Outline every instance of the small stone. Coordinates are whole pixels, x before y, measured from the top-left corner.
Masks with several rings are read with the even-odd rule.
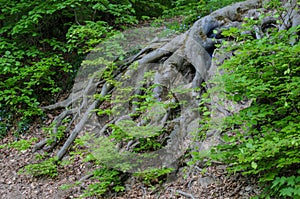
[[[252,190],[252,187],[251,186],[247,186],[246,188],[245,186],[245,191],[247,191],[248,192]]]
[[[199,184],[204,187],[208,187],[207,186],[212,184],[215,183],[214,179],[210,177],[202,177],[204,178],[199,178],[198,181]]]
[[[256,193],[254,194],[259,194],[260,192],[260,190],[256,189],[252,190]]]

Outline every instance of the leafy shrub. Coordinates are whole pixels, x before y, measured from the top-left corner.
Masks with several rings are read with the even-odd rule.
[[[224,32],[225,36],[239,35],[235,45],[228,45],[227,50],[232,52],[236,55],[225,61],[220,68],[224,74],[212,80],[215,85],[215,87],[209,91],[211,94],[216,92],[226,99],[236,102],[244,100],[250,100],[252,101],[250,106],[231,116],[224,118],[220,125],[221,133],[224,143],[212,148],[208,157],[214,160],[219,160],[229,164],[228,168],[230,172],[241,172],[246,175],[257,175],[260,181],[267,186],[263,197],[277,196],[288,197],[299,197],[300,187],[299,177],[300,167],[299,144],[300,138],[299,134],[300,130],[300,102],[299,104],[300,94],[299,86],[300,80],[300,69],[299,65],[300,61],[300,46],[299,42],[293,42],[299,39],[297,34],[300,30],[300,26],[291,28],[287,31],[282,31],[271,33],[259,40],[240,34],[243,30],[232,29]],[[211,122],[207,124],[212,128],[218,128]],[[207,125],[203,125],[203,130],[207,129]],[[205,102],[210,100],[208,97]]]
[[[200,18],[205,16],[214,11],[218,9],[226,6],[231,4],[235,2],[239,2],[239,0],[225,0],[221,1],[215,0],[183,0],[175,0],[177,1],[172,1],[171,8],[172,9],[166,9],[163,13],[163,17],[167,18],[171,17],[180,16],[184,16],[184,20],[179,24],[177,26],[173,24],[169,24],[168,27],[171,27],[179,31],[186,31],[192,24],[194,22]]]
[[[0,1],[1,12],[0,15],[0,53],[1,57],[0,62],[0,76],[1,80],[0,85],[0,134],[4,136],[8,129],[3,127],[4,125],[13,127],[23,120],[28,120],[44,113],[39,107],[44,104],[55,103],[59,96],[60,92],[68,90],[72,86],[72,82],[82,61],[91,48],[99,44],[102,39],[114,34],[114,30],[122,28],[126,24],[134,24],[143,15],[151,15],[153,9],[148,9],[156,7],[155,16],[160,14],[169,4],[162,1],[122,1],[106,0],[102,1],[96,0],[70,0],[66,1],[60,0],[55,0],[45,1],[37,0],[31,1],[27,0],[21,1]],[[139,7],[144,5],[149,5],[146,7]]]
[[[159,169],[160,168],[156,169],[149,169],[142,172],[133,173],[135,174],[133,175],[141,179],[144,184],[150,186],[150,185],[161,184],[166,178],[168,173],[169,174],[175,169],[169,168],[163,168]]]
[[[48,159],[43,161],[39,163],[34,164],[30,164],[26,166],[24,166],[26,167],[18,172],[30,174],[36,177],[41,176],[48,176],[52,178],[56,177],[58,175],[57,166],[56,162],[57,162],[55,158],[50,158]]]
[[[98,182],[90,184],[87,188],[82,196],[82,197],[97,196],[101,196],[109,191],[113,190],[113,191],[117,192],[124,191],[125,189],[121,182],[120,172],[116,170],[103,167],[103,168],[98,169],[93,172],[94,176],[92,178],[97,180]]]
[[[29,140],[25,140],[23,139],[18,141],[14,141],[14,142],[2,145],[0,145],[0,148],[14,148],[20,151],[29,149],[31,147],[32,143],[36,141],[37,139],[35,138],[33,138]]]

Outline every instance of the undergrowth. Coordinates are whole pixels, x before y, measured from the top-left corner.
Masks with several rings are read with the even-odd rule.
[[[226,163],[231,174],[239,172],[245,175],[254,175],[258,177],[261,184],[265,189],[259,197],[264,198],[274,197],[279,198],[300,198],[300,156],[299,152],[300,146],[300,91],[299,87],[300,81],[300,49],[299,36],[300,26],[284,30],[271,32],[260,39],[255,39],[250,35],[243,34],[244,29],[233,28],[223,32],[223,36],[236,38],[233,45],[227,42],[225,52],[233,52],[234,56],[224,62],[224,64],[218,69],[223,72],[210,81],[213,86],[201,103],[206,104],[211,102],[210,96],[219,96],[222,101],[229,100],[236,103],[250,101],[251,105],[232,115],[224,118],[216,124],[212,119],[206,118],[208,122],[203,124],[202,131],[209,129],[219,129],[222,143],[212,148],[204,157]],[[254,22],[250,18],[243,28],[251,28]],[[202,155],[198,154],[197,160],[202,160]]]
[[[125,1],[136,3],[131,4],[102,1],[107,3],[102,4],[91,1],[81,1],[53,1],[52,3],[39,1],[2,3],[0,38],[1,67],[0,100],[0,137],[5,136],[7,132],[15,127],[17,134],[28,130],[32,117],[44,115],[42,111],[38,106],[56,102],[62,91],[69,89],[84,57],[89,51],[106,37],[113,35],[117,29],[124,29],[127,24],[133,24],[142,19],[161,16],[156,22],[163,23],[164,19],[176,16],[185,16],[184,20],[179,23],[166,24],[167,28],[177,31],[185,31],[198,19],[221,7],[237,1],[235,0],[215,1],[180,0],[169,2],[157,1]],[[241,172],[246,175],[257,175],[266,187],[265,191],[261,197],[269,197],[274,196],[295,198],[300,197],[299,136],[300,124],[299,85],[300,81],[299,54],[300,48],[298,40],[299,26],[286,31],[274,32],[260,40],[256,40],[242,33],[242,30],[232,29],[224,32],[224,36],[237,39],[235,45],[228,45],[226,50],[235,52],[235,56],[228,60],[220,69],[226,71],[225,75],[221,76],[214,80],[215,85],[214,90],[226,96],[230,100],[237,102],[244,100],[252,100],[251,106],[232,116],[225,118],[221,127],[224,144],[214,147],[207,156],[212,160],[219,160],[228,164],[230,173]],[[99,166],[93,173],[93,177],[97,182],[88,186],[82,197],[93,196],[103,196],[109,191],[119,192],[125,190],[122,179],[124,172],[108,168],[97,162],[94,156],[81,149],[85,142],[79,139],[74,144],[80,149],[72,151],[73,155],[79,155]],[[24,171],[35,176],[45,176],[56,177],[58,173],[57,169],[61,163],[52,158],[46,160],[47,155],[39,158],[42,162],[26,166]],[[159,184],[163,182],[167,174],[172,170],[168,168],[159,168],[133,174],[147,185]],[[156,141],[157,137],[140,138],[134,152],[140,152],[157,150],[163,146],[162,142]],[[110,129],[111,134],[109,138],[118,141],[128,141],[133,140],[133,136],[120,131],[117,127],[112,125]],[[19,141],[5,146],[24,150],[29,148],[32,142]],[[58,128],[58,133],[53,134],[50,127],[45,129],[53,139],[63,139],[65,126]],[[215,127],[209,122],[203,125],[203,131]],[[141,104],[141,113],[149,108],[148,104]],[[209,94],[203,101],[204,104],[210,100]],[[198,154],[199,161],[203,158]],[[53,144],[51,140],[47,145]],[[106,114],[112,114],[109,110]]]

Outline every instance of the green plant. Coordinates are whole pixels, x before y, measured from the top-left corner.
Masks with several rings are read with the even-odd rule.
[[[30,174],[36,177],[41,176],[48,176],[53,178],[57,176],[58,175],[57,166],[57,160],[54,158],[50,158],[48,159],[43,161],[39,163],[26,165],[25,168],[19,171],[21,173],[25,173]]]
[[[47,140],[47,145],[50,146],[54,143],[57,143],[57,141],[63,138],[65,134],[65,131],[67,127],[65,125],[69,120],[69,118],[65,118],[58,127],[56,123],[52,123],[49,127],[43,127],[43,131],[48,135],[46,136],[50,138],[48,139]]]
[[[37,139],[35,138],[31,138],[30,140],[26,140],[22,139],[18,141],[14,141],[14,142],[2,145],[0,145],[0,148],[14,148],[20,151],[26,150],[30,148],[32,145],[32,143],[37,141]]]
[[[155,151],[162,148],[162,146],[163,146],[161,142],[157,140],[157,136],[153,137],[141,138],[139,139],[139,143],[133,150],[136,152],[142,152],[151,151]]]
[[[284,197],[289,197],[296,198],[300,197],[300,176],[294,176],[286,177],[282,176],[284,177],[277,177],[275,178],[277,179],[273,180],[271,188],[275,193],[278,193],[279,191],[279,196]],[[298,169],[297,174],[300,174],[300,170],[299,171]]]
[[[36,155],[35,153],[35,159],[37,160],[41,160],[47,158],[45,157],[49,157],[49,153],[48,152],[44,152],[41,154],[37,153]]]
[[[273,32],[269,35],[259,39],[254,39],[240,35],[240,30],[232,29],[224,32],[224,35],[230,36],[231,35],[239,36],[235,44],[226,46],[228,51],[233,51],[235,55],[225,62],[220,68],[223,72],[223,76],[218,76],[212,80],[214,88],[209,90],[210,95],[218,95],[221,100],[230,100],[237,103],[243,100],[251,100],[251,105],[237,113],[222,119],[217,125],[212,121],[208,120],[207,124],[203,125],[203,132],[208,128],[216,128],[220,129],[224,143],[212,148],[209,154],[202,155],[215,160],[223,161],[229,165],[228,170],[233,173],[237,172],[241,172],[245,175],[257,175],[260,181],[266,187],[264,196],[297,197],[299,196],[300,187],[298,170],[300,166],[299,146],[300,118],[299,114],[300,108],[300,92],[299,88],[300,78],[299,55],[300,51],[300,47],[299,43],[290,43],[297,40],[300,27],[298,26],[285,31]],[[202,102],[205,103],[210,101],[209,96]]]
[[[97,180],[98,182],[90,184],[81,196],[82,198],[92,196],[101,196],[110,191],[120,192],[125,190],[125,188],[122,184],[120,174],[122,173],[118,171],[113,169],[109,169],[104,167],[103,168],[97,169],[93,172],[93,176],[92,178]]]
[[[69,90],[82,61],[91,48],[97,45],[106,38],[114,34],[116,29],[120,29],[127,25],[137,23],[137,19],[147,15],[156,16],[169,6],[169,1],[134,1],[126,0],[121,2],[113,0],[67,0],[69,1],[55,0],[46,1],[36,0],[32,1],[26,0],[21,2],[13,0],[11,1],[1,1],[0,26],[0,53],[1,57],[0,62],[0,74],[1,79],[0,86],[0,136],[5,135],[9,128],[17,126],[19,122],[26,120],[30,122],[38,116],[43,115],[43,111],[39,107],[48,104],[55,103],[62,92]]]
[[[167,25],[167,27],[183,32],[190,28],[190,27],[193,23],[194,22],[200,18],[205,16],[214,11],[218,9],[226,6],[235,2],[237,2],[240,0],[225,0],[221,1],[215,0],[175,0],[177,1],[172,1],[171,8],[169,9],[164,10],[163,15],[164,18],[168,18],[176,16],[180,16],[184,17],[182,22],[179,24],[173,23]]]
[[[138,172],[134,173],[134,177],[135,176],[141,179],[144,184],[149,186],[151,185],[160,184],[166,179],[167,175],[171,173],[174,169],[172,168],[161,168],[159,169],[149,169],[142,172]]]

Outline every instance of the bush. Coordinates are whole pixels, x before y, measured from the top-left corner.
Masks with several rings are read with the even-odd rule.
[[[300,167],[300,157],[299,153],[300,145],[300,113],[300,90],[299,86],[300,82],[300,43],[292,41],[298,41],[298,35],[300,26],[284,31],[275,32],[258,40],[240,33],[244,30],[232,29],[224,32],[224,35],[229,36],[237,35],[239,39],[235,41],[235,45],[228,45],[227,50],[232,52],[236,55],[225,61],[220,68],[224,74],[212,80],[215,84],[214,88],[210,90],[211,94],[217,91],[226,99],[236,102],[244,100],[251,100],[252,102],[250,106],[231,116],[224,118],[221,127],[221,133],[224,143],[212,148],[208,157],[214,160],[219,160],[224,162],[230,166],[228,168],[231,173],[240,172],[246,175],[254,175],[258,176],[260,182],[264,183],[266,187],[263,197],[278,196],[295,198],[300,196],[300,183],[299,179]],[[211,122],[202,127],[204,131],[207,127],[207,125],[211,128],[217,127]],[[204,102],[210,101],[207,97]]]
[[[1,80],[0,85],[0,135],[4,136],[9,129],[2,126],[13,127],[17,126],[19,122],[25,121],[29,121],[36,116],[44,114],[39,107],[42,105],[55,103],[59,98],[59,94],[70,89],[77,71],[82,61],[91,48],[99,44],[103,38],[107,37],[113,34],[115,30],[123,27],[123,25],[136,23],[140,15],[150,15],[153,10],[143,10],[138,5],[149,5],[144,8],[150,8],[157,7],[156,15],[159,15],[168,4],[161,1],[132,1],[128,0],[124,1],[104,0],[77,0],[71,1],[55,0],[45,1],[37,0],[31,1],[27,0],[21,1],[0,1],[1,12],[0,15],[0,53],[1,57],[0,62],[0,76]]]
[[[175,0],[177,1],[172,1],[171,8],[172,9],[166,9],[163,13],[163,17],[167,18],[171,17],[180,16],[184,17],[183,21],[176,27],[174,24],[170,24],[167,26],[171,26],[174,30],[175,29],[179,31],[186,31],[194,22],[200,18],[205,16],[218,9],[239,1],[240,0],[224,0],[220,1],[216,0],[183,0]]]

